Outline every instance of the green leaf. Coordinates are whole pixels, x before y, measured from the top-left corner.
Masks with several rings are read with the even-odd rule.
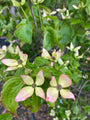
[[[40,68],[35,68],[33,71],[32,76],[35,77],[37,73],[41,70],[43,70],[44,77],[50,78],[51,74],[50,76],[50,71],[47,70],[46,67],[38,67]]]
[[[21,5],[24,5],[26,0],[21,0]]]
[[[13,6],[18,7],[21,5],[24,5],[25,4],[25,0],[21,0],[21,2],[19,2],[16,0],[11,0],[13,4]]]
[[[22,42],[25,43],[31,43],[32,41],[32,25],[30,21],[28,22],[27,23],[25,19],[24,18],[18,26],[17,24],[17,27],[15,28],[17,28],[15,32],[15,36],[16,36],[21,39]]]
[[[55,102],[53,103],[47,101],[47,103],[48,103],[50,107],[55,107]]]
[[[72,18],[74,19],[71,19],[71,23],[74,24],[82,23],[81,22],[81,20],[76,18]]]
[[[35,61],[34,62],[34,63],[36,67],[41,66],[39,67],[45,66],[49,66],[50,65],[50,61],[49,61],[46,59],[42,57],[36,57]]]
[[[80,106],[75,104],[74,104],[72,108],[73,113],[76,115],[78,115],[80,111]]]
[[[22,81],[21,77],[15,77],[17,76],[13,77],[6,82],[3,87],[1,94],[1,100],[6,109],[12,113],[16,113],[15,112],[17,108],[18,104],[19,103],[15,102],[15,98],[18,93],[21,89],[23,85],[23,81]]]
[[[44,31],[44,35],[43,46],[45,49],[50,50],[54,45],[56,39],[57,41],[57,37],[55,31],[52,27],[46,27]]]
[[[15,0],[11,0],[13,4],[13,6],[18,7],[20,6],[20,3],[19,2]]]
[[[86,29],[90,29],[90,21],[87,23],[85,23],[84,21],[80,24]]]
[[[24,101],[21,102],[21,104],[31,110],[31,112],[35,113],[36,112],[39,110],[41,102],[41,98],[40,98],[37,96],[34,95]]]
[[[25,72],[25,68],[21,68],[17,70],[15,74],[16,76],[23,75],[25,74],[24,70]]]
[[[10,113],[4,113],[6,114],[1,114],[0,116],[0,120],[12,120],[12,116],[13,117]]]
[[[90,105],[88,105],[84,107],[84,110],[88,112],[88,115],[90,115]]]
[[[74,33],[73,27],[72,29],[71,26],[64,24],[66,25],[62,25],[60,31],[62,34],[62,38],[59,42],[62,44],[68,45],[66,44],[70,43],[72,37]]]

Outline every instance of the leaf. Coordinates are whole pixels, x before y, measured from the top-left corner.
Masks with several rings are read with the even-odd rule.
[[[84,20],[81,24],[85,29],[90,29],[90,20],[89,22],[85,24]]]
[[[74,18],[72,20],[71,18],[71,23],[74,24],[78,24],[82,22],[80,19]]]
[[[59,42],[62,44],[68,45],[66,44],[70,43],[72,37],[74,33],[73,28],[72,28],[68,25],[64,24],[66,25],[62,25],[60,31],[62,34],[62,38]]]
[[[43,44],[43,48],[48,49],[46,50],[50,50],[54,45],[54,43],[57,38],[57,37],[53,28],[51,27],[46,27],[44,31],[44,37]]]
[[[24,101],[21,102],[21,104],[31,110],[31,112],[35,113],[36,112],[39,110],[41,102],[41,98],[40,98],[37,96],[34,95]]]
[[[15,0],[11,0],[13,4],[13,6],[18,7],[20,6],[20,3],[19,2]]]
[[[50,62],[46,59],[42,57],[36,57],[35,61],[34,62],[34,63],[36,67],[41,66],[39,67],[45,66],[49,66],[50,64]]]
[[[24,5],[26,0],[21,0],[21,5]]]
[[[4,113],[6,114],[1,114],[0,116],[0,120],[12,120],[12,116],[13,117],[10,113]]]
[[[21,0],[21,2],[19,2],[16,0],[11,0],[13,4],[13,6],[18,7],[25,4],[25,0]]]
[[[25,68],[21,68],[17,70],[15,74],[16,76],[23,75],[25,74],[24,70],[25,72]]]
[[[17,24],[17,27],[15,28],[17,28],[15,32],[15,36],[16,36],[21,39],[22,42],[25,43],[31,43],[32,41],[32,26],[31,22],[26,22],[26,20],[24,18],[18,26]]]
[[[18,93],[22,87],[23,86],[23,82],[21,78],[22,77],[13,77],[7,81],[4,85],[1,93],[1,100],[5,108],[12,113],[14,113],[16,111],[18,104],[19,103],[15,102],[15,98]]]
[[[72,74],[70,70],[66,67],[62,68],[59,70],[61,71],[65,74],[68,75],[72,80]]]
[[[86,105],[84,108],[84,110],[88,112],[88,115],[90,115],[90,105]]]
[[[72,108],[73,113],[76,115],[78,115],[80,111],[80,109],[79,105],[74,104]]]

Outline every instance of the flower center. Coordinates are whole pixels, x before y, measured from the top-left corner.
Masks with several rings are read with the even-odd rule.
[[[55,57],[54,56],[50,57],[54,60],[55,60]]]
[[[59,92],[62,88],[62,86],[61,85],[57,85],[56,87]]]
[[[34,84],[33,82],[32,87],[35,88],[36,86],[35,82]]]
[[[22,60],[19,59],[18,62],[18,64],[22,64]]]

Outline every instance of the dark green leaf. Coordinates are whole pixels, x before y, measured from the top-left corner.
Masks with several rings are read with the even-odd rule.
[[[22,105],[29,108],[28,109],[32,110],[30,111],[34,113],[38,111],[40,107],[41,99],[37,96],[34,95],[24,101],[20,103],[24,104]]]
[[[72,29],[71,26],[64,24],[66,25],[62,25],[60,31],[62,34],[62,38],[59,42],[62,44],[68,45],[66,44],[70,43],[72,37],[74,33],[73,27]]]

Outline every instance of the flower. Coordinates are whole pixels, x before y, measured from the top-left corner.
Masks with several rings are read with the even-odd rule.
[[[43,72],[41,69],[36,76],[36,80],[34,84],[34,81],[30,76],[26,75],[21,75],[22,78],[25,84],[30,85],[28,86],[27,86],[21,89],[17,96],[16,95],[15,101],[17,102],[26,100],[27,98],[33,95],[35,89],[35,93],[37,97],[38,96],[44,99],[45,99],[45,95],[43,89],[41,87],[37,87],[43,84],[44,83],[44,79]]]
[[[67,49],[71,50],[69,51],[74,51],[75,52],[81,48],[81,46],[79,46],[75,48],[72,42],[71,43],[69,48],[67,45]]]
[[[4,56],[5,58],[6,52],[6,48],[5,44],[2,48],[1,50],[0,48],[0,58],[1,60]]]
[[[56,118],[53,118],[53,120],[59,120],[58,117],[54,117]]]
[[[75,98],[73,94],[73,93],[68,90],[67,90],[63,88],[69,87],[72,83],[70,79],[67,75],[61,74],[59,78],[58,85],[54,76],[52,76],[52,78],[50,82],[51,88],[50,86],[47,90],[47,96],[46,101],[52,102],[52,103],[56,101],[58,97],[58,92],[60,92],[61,96],[66,99],[67,99],[71,98],[75,100]]]
[[[49,60],[57,62],[59,59],[61,55],[62,57],[62,54],[60,50],[56,52],[56,51],[55,49],[52,53],[52,55],[51,57],[47,50],[43,48],[43,50],[41,51],[43,51],[41,56],[45,58],[45,59],[49,59]]]
[[[52,109],[50,113],[51,116],[55,116],[55,111]]]
[[[23,54],[23,52],[21,52],[18,48],[18,52],[20,59],[19,60],[11,59],[2,59],[1,62],[7,66],[9,67],[3,72],[14,70],[15,70],[22,67],[26,65],[27,57],[28,57],[27,54]]]

